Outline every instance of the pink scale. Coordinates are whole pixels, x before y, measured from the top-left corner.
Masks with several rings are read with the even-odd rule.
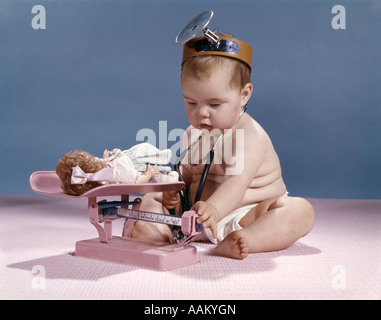
[[[92,239],[77,241],[75,247],[75,256],[78,256],[95,259],[130,265],[134,265],[162,271],[167,270],[171,270],[194,264],[198,262],[197,249],[188,243],[200,232],[195,229],[196,221],[196,213],[192,211],[185,212],[181,219],[181,230],[186,236],[185,240],[177,244],[171,244],[116,236],[112,235],[112,223],[115,218],[111,219],[100,215],[97,200],[98,197],[114,196],[121,196],[121,201],[128,202],[130,195],[154,192],[173,191],[179,191],[184,187],[184,182],[166,183],[140,184],[127,185],[123,184],[108,184],[93,189],[79,196],[71,196],[63,193],[58,175],[53,171],[36,171],[30,177],[29,182],[32,190],[37,193],[55,196],[75,199],[82,198],[88,198],[88,212],[91,224],[94,225],[100,237]],[[139,210],[139,204],[134,204],[131,209]]]

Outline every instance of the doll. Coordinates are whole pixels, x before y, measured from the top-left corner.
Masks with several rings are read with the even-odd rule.
[[[61,186],[65,194],[78,196],[98,186],[109,183],[128,184],[161,183],[178,181],[178,174],[169,167],[164,165],[169,163],[171,153],[170,149],[160,150],[147,143],[140,143],[127,150],[115,149],[111,151],[105,150],[102,158],[95,157],[91,153],[84,151],[74,151],[66,153],[58,162],[56,168],[56,172],[61,181]]]

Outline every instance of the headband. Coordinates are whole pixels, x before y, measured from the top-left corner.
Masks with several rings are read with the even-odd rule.
[[[230,36],[224,36],[219,36],[220,40],[219,46],[217,47],[210,42],[210,40],[204,37],[193,39],[185,43],[183,50],[182,64],[187,60],[192,57],[202,55],[214,55],[223,56],[236,59],[241,61],[245,63],[251,70],[252,62],[252,50],[251,46],[247,43]]]
[[[247,43],[228,35],[217,34],[215,30],[214,32],[206,28],[213,16],[213,11],[207,11],[200,14],[189,22],[178,35],[175,41],[180,44],[185,43],[183,50],[182,64],[191,57],[202,55],[212,55],[223,56],[236,59],[246,64],[251,70],[252,62],[252,47]],[[202,30],[204,36],[195,38]]]

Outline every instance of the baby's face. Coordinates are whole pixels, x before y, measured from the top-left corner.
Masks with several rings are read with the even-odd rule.
[[[207,80],[201,81],[193,77],[186,74],[182,74],[182,85],[186,111],[188,119],[191,125],[198,129],[206,129],[210,131],[216,128],[220,130],[231,129],[237,121],[242,111],[242,107],[246,104],[245,100],[242,96],[242,89],[229,86],[229,77],[222,68],[218,68]]]

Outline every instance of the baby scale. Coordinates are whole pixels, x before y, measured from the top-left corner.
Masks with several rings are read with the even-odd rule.
[[[182,216],[169,215],[143,211],[139,210],[141,199],[137,198],[130,202],[130,195],[144,194],[149,192],[180,191],[184,186],[184,182],[141,184],[108,184],[97,187],[79,196],[73,196],[64,194],[60,185],[60,180],[55,171],[36,171],[30,177],[29,182],[32,190],[37,193],[42,194],[75,199],[80,198],[88,198],[88,211],[90,222],[97,230],[99,238],[77,241],[75,245],[75,256],[90,258],[124,264],[139,266],[162,271],[175,269],[198,263],[197,249],[188,243],[200,233],[201,225],[196,223],[197,214],[193,211],[184,212]],[[112,235],[112,221],[121,218],[126,218],[166,224],[180,227],[184,237],[179,243],[171,244]],[[121,196],[120,201],[97,200],[98,197]]]

